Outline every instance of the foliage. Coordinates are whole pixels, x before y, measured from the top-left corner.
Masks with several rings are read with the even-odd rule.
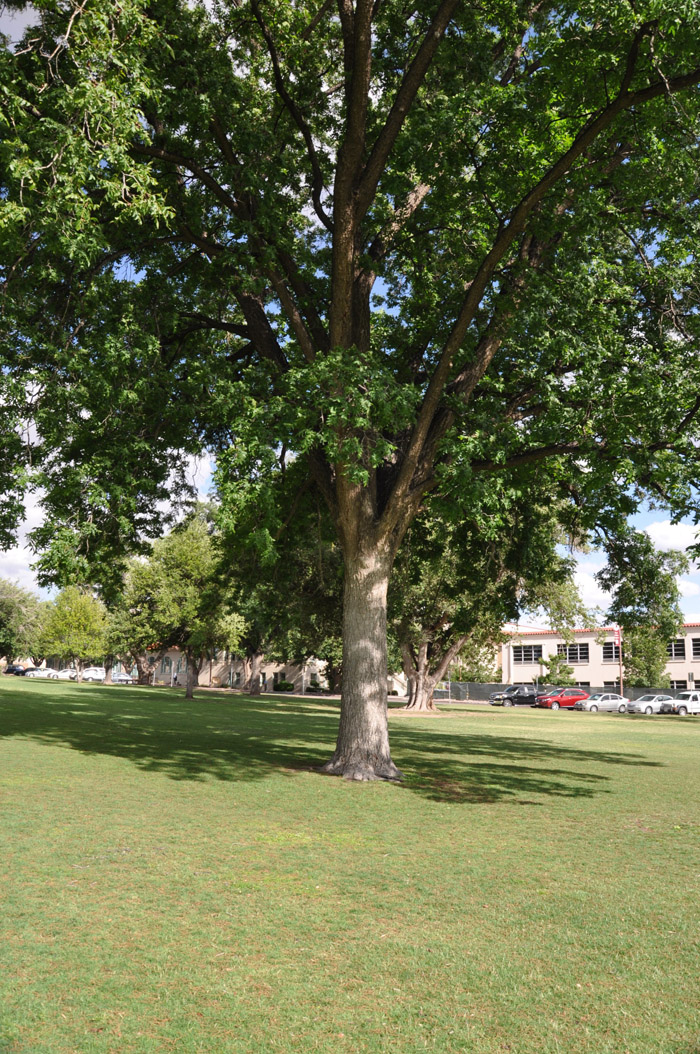
[[[677,637],[683,622],[683,615],[679,605],[680,593],[677,577],[688,570],[689,560],[682,552],[657,550],[647,534],[639,531],[629,531],[613,539],[607,539],[608,565],[595,575],[601,586],[612,594],[612,602],[608,612],[609,618],[623,628],[623,664],[627,681],[635,686],[667,688],[670,681],[664,670],[668,660],[667,643]]]
[[[433,500],[422,518],[412,525],[399,554],[391,583],[389,603],[390,630],[399,643],[406,674],[408,665],[420,678],[428,678],[432,684],[445,677],[450,664],[468,648],[472,660],[483,664],[478,679],[483,679],[484,656],[489,670],[485,680],[494,680],[494,648],[503,641],[502,624],[517,620],[524,609],[543,608],[556,629],[569,631],[584,610],[571,576],[572,562],[559,554],[557,525],[546,513],[549,495],[546,488],[531,489],[528,502],[523,502],[515,485],[492,489],[484,508],[476,504],[456,521],[449,504]]]
[[[666,670],[668,660],[667,641],[658,631],[655,626],[640,625],[627,630],[624,636],[623,647],[623,663],[626,683],[630,686],[669,690],[670,686],[670,677]]]
[[[479,683],[495,683],[499,681],[501,674],[495,663],[495,651],[491,644],[485,646],[467,641],[460,650],[454,663],[450,668],[450,678],[455,681]]]
[[[543,669],[543,679],[549,684],[562,687],[571,686],[575,684],[574,672],[573,667],[569,666],[564,656],[557,653],[546,659],[541,659],[540,663]]]
[[[216,550],[206,509],[200,508],[167,536],[154,542],[150,558],[132,561],[127,572],[121,601],[110,613],[110,645],[115,654],[127,653],[136,658],[146,653],[159,654],[171,647],[179,647],[187,654],[188,662],[199,663],[220,647],[237,652],[245,626],[242,617],[230,609],[220,583]]]
[[[106,611],[103,604],[97,598],[75,586],[69,586],[62,590],[48,608],[41,635],[41,649],[44,655],[56,655],[65,660],[69,660],[75,665],[79,676],[82,669],[88,662],[97,660],[101,662],[106,652]]]
[[[186,455],[206,445],[219,454],[234,517],[259,516],[252,543],[269,552],[286,513],[268,484],[291,456],[301,459],[330,513],[346,568],[380,564],[386,585],[400,543],[429,495],[442,494],[464,512],[511,485],[526,502],[532,485],[550,487],[553,515],[573,537],[620,523],[649,493],[677,515],[694,514],[700,432],[698,312],[700,8],[688,0],[566,3],[419,1],[408,11],[398,0],[327,3],[267,1],[112,0],[76,7],[48,0],[39,5],[40,23],[17,50],[0,53],[1,117],[0,258],[3,262],[2,421],[8,440],[0,464],[9,497],[0,514],[6,533],[26,484],[45,487],[46,526],[34,535],[46,580],[85,581],[91,567],[106,580],[133,547],[158,534],[163,498],[185,486]],[[369,668],[364,640],[347,635],[358,619],[346,620],[344,713],[385,708],[386,647],[379,640]],[[388,755],[383,719],[361,725],[384,737],[366,756]],[[364,579],[353,604],[368,611],[373,591]],[[508,530],[495,510],[491,527]]]
[[[4,656],[8,663],[20,657],[29,656],[38,657],[39,641],[44,607],[35,595],[6,579],[0,578],[0,656]]]

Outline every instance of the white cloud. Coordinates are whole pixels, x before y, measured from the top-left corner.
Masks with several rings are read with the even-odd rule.
[[[679,523],[675,524],[668,519],[649,524],[644,529],[658,549],[665,550],[675,549],[683,551],[689,546],[695,544],[698,527],[688,523]]]
[[[678,584],[682,597],[686,598],[700,595],[700,585],[696,582],[689,579],[677,578]]]
[[[588,608],[599,607],[606,610],[611,601],[610,594],[602,589],[594,577],[595,573],[605,566],[605,562],[588,559],[579,561],[574,575],[574,579],[584,605]]]
[[[48,592],[38,587],[34,573],[29,565],[36,559],[35,555],[26,544],[27,534],[42,523],[42,511],[40,505],[40,495],[32,494],[27,497],[25,519],[18,533],[18,544],[14,548],[4,551],[0,550],[0,576],[17,583],[23,588],[49,596]]]

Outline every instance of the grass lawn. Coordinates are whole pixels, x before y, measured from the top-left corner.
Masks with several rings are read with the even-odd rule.
[[[0,686],[0,965],[2,1054],[195,1054],[266,1054],[270,1052],[474,1052],[478,1054],[698,1054],[700,1050],[700,719],[534,711],[463,706],[423,719],[391,714],[393,758],[408,776],[404,785],[356,784],[314,773],[333,748],[338,705],[316,699],[256,699],[201,693],[189,704],[181,691],[51,683],[4,677]]]

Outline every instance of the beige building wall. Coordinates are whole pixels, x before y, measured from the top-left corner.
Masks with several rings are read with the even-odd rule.
[[[310,660],[302,666],[291,664],[281,664],[263,661],[260,668],[261,674],[261,686],[263,691],[271,691],[279,680],[293,683],[295,691],[307,690],[312,681],[317,681],[325,686],[325,679],[323,675],[323,664],[315,660]],[[203,663],[199,675],[199,687],[242,687],[246,676],[243,660],[237,659],[229,659],[223,651],[218,657]],[[186,676],[186,657],[177,647],[168,650],[156,666],[154,684],[173,684],[176,678],[178,684],[184,684]]]
[[[501,649],[500,661],[503,683],[532,683],[543,680],[546,669],[537,662],[538,658],[548,659],[564,648],[567,664],[573,669],[576,682],[583,687],[611,687],[619,683],[619,649],[615,645],[615,629],[593,630],[582,629],[574,631],[574,644],[566,644],[559,635],[550,630],[522,626],[506,628],[513,636]],[[674,689],[681,690],[700,682],[700,623],[684,624],[678,638],[668,644],[669,656],[666,669]]]

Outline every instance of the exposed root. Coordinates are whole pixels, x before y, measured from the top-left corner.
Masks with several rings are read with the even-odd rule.
[[[403,774],[390,759],[378,759],[374,762],[366,758],[343,759],[334,756],[318,770],[322,773],[332,775],[341,776],[345,779],[356,781],[384,781],[399,782],[403,780]]]

